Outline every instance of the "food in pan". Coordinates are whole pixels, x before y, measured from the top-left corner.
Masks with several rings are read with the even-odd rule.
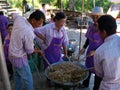
[[[83,77],[83,75],[86,73],[82,71],[84,70],[82,70],[83,68],[71,62],[65,62],[63,63],[57,64],[52,66],[52,70],[51,68],[50,71],[48,73],[49,78],[54,81],[63,83],[74,82],[72,83],[80,81]]]

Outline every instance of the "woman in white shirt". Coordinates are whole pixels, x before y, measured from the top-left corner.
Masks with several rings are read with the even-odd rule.
[[[64,28],[63,26],[66,20],[66,18],[63,12],[58,12],[55,17],[54,20],[55,22],[48,24],[42,27],[37,28],[35,31],[36,35],[42,40],[42,45],[41,47],[44,52],[45,57],[47,58],[50,63],[51,64],[62,60],[62,58],[61,53],[62,55],[61,47],[63,47],[64,55],[64,57],[67,57],[67,50],[68,38],[67,33]],[[46,69],[47,65],[45,62],[45,67]]]

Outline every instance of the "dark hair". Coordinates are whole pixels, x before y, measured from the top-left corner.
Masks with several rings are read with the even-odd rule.
[[[0,11],[0,15],[4,15],[3,11]]]
[[[9,23],[7,27],[13,26],[13,23],[10,23],[10,25]]]
[[[33,18],[38,21],[38,20],[42,19],[45,20],[45,16],[42,11],[38,10],[34,11],[30,16],[29,19],[33,19]]]
[[[116,20],[110,15],[104,15],[100,17],[97,22],[98,22],[98,27],[101,32],[103,32],[105,30],[108,36],[116,33],[117,23],[116,25]]]
[[[59,20],[66,18],[65,14],[63,12],[60,12],[56,13],[56,14],[54,18],[54,22],[56,20],[60,21]]]
[[[42,7],[46,5],[44,4],[42,4]]]

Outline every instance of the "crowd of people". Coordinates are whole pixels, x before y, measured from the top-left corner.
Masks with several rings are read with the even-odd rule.
[[[54,16],[54,14],[51,15],[51,19],[49,23],[43,25],[45,20],[45,10],[35,10],[32,14],[31,13],[28,19],[26,19],[23,17],[17,14],[13,13],[12,15],[13,23],[9,23],[9,20],[3,14],[3,12],[0,12],[0,33],[2,37],[2,41],[5,55],[6,62],[9,75],[10,78],[13,77],[14,83],[14,90],[23,90],[23,81],[27,90],[34,90],[33,83],[32,74],[28,63],[28,59],[32,53],[37,53],[43,57],[44,58],[45,57],[51,65],[52,64],[58,62],[63,61],[62,55],[62,49],[60,48],[63,48],[64,55],[63,57],[67,59],[67,46],[69,42],[68,36],[66,31],[64,27],[64,25],[66,21],[66,17],[64,13],[65,12],[57,12]],[[119,45],[120,38],[116,33],[116,27],[117,29],[116,21],[113,17],[109,15],[105,15],[103,12],[103,8],[99,7],[95,7],[89,15],[93,20],[94,23],[89,26],[85,36],[86,36],[86,40],[82,50],[80,50],[80,54],[86,53],[85,52],[87,48],[86,56],[88,56],[91,52],[95,54],[92,56],[87,57],[85,63],[86,68],[89,68],[94,67],[94,70],[89,71],[89,75],[87,79],[83,81],[83,85],[81,86],[88,87],[89,87],[89,82],[91,74],[93,73],[95,74],[95,78],[93,90],[120,90],[120,74],[119,70],[120,62],[120,43]],[[35,48],[35,45],[34,40],[37,38],[40,48]],[[45,60],[44,63],[44,69],[46,69],[48,65],[48,64]],[[45,5],[46,4],[42,4],[43,8],[44,9]]]

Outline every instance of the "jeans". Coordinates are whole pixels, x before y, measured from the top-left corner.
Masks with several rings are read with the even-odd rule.
[[[29,65],[25,66],[27,65],[22,64],[20,68],[16,67],[13,66],[14,74],[14,90],[23,90],[23,86],[25,86],[26,90],[33,90],[33,84],[32,73],[31,73]],[[23,85],[24,82],[25,85]]]

